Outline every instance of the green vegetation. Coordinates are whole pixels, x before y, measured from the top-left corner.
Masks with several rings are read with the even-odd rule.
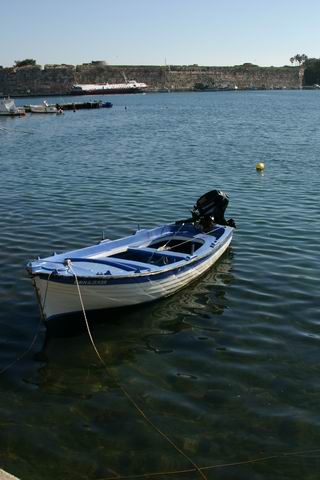
[[[303,84],[306,86],[320,85],[320,59],[314,58],[308,58],[308,56],[304,54],[297,54],[290,58],[290,62],[299,66],[304,66],[304,73]]]
[[[304,64],[305,69],[304,72],[304,85],[309,86],[311,86],[316,84],[320,85],[320,59],[312,58],[306,60]]]
[[[193,90],[199,90],[203,91],[208,89],[209,87],[209,85],[199,82],[198,82],[196,83],[195,83],[193,88],[195,89]]]
[[[304,64],[308,59],[307,55],[305,54],[297,54],[289,59],[292,64],[298,64],[300,66]]]
[[[244,63],[240,66],[242,67],[247,68],[254,68],[259,67],[258,65],[248,62]]]
[[[32,59],[26,59],[22,60],[17,60],[16,59],[14,67],[32,66],[36,65],[36,60]]]
[[[258,67],[260,66],[249,62],[245,62],[245,63],[237,65],[234,65],[233,68],[245,68],[243,69],[252,68],[260,68],[262,67]]]

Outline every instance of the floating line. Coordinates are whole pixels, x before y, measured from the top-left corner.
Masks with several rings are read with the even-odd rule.
[[[0,370],[0,375],[7,371],[8,370],[12,367],[19,361],[27,355],[31,350],[36,341],[40,331],[40,327],[42,322],[42,318],[40,316],[40,320],[38,324],[37,329],[33,338],[30,345],[29,346],[26,351],[21,354],[14,360],[9,364],[7,366]]]
[[[255,458],[255,459],[234,462],[218,464],[201,467],[199,467],[201,471],[205,470],[207,471],[220,468],[224,468],[245,465],[273,460],[288,457],[301,456],[305,456],[309,454],[316,453],[320,453],[320,449],[315,449],[313,450],[307,450],[292,452],[284,452],[279,454],[275,454],[268,456]],[[170,471],[156,472],[134,475],[127,475],[123,476],[119,475],[110,477],[104,477],[97,480],[130,480],[164,476],[171,475],[177,475],[196,472],[196,469],[182,469],[180,470],[174,470]]]
[[[75,279],[82,309],[90,340],[95,351],[100,361],[109,375],[124,395],[148,424],[161,436],[181,455],[194,467],[191,471],[198,472],[203,479],[207,480],[207,478],[200,467],[185,453],[176,445],[174,441],[169,438],[165,433],[160,430],[144,412],[138,405],[128,392],[117,380],[114,376],[109,370],[105,362],[102,358],[95,344],[92,336],[87,318],[83,301],[80,288],[78,281],[77,276],[73,269],[71,260],[68,260],[67,263],[69,268]],[[119,478],[118,476],[113,478]]]

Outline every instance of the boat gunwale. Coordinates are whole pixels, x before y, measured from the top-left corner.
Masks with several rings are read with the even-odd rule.
[[[219,239],[214,244],[208,251],[208,249],[200,255],[196,255],[196,254],[188,259],[183,259],[164,268],[160,268],[156,270],[151,270],[143,272],[130,272],[130,274],[93,275],[76,275],[79,283],[83,282],[87,285],[105,285],[110,284],[114,281],[117,283],[125,283],[135,281],[148,281],[148,277],[157,277],[155,280],[159,279],[163,276],[173,275],[175,270],[179,271],[191,268],[197,263],[201,263],[213,255],[226,243],[233,234],[233,228],[226,226],[220,226],[226,229],[225,231]],[[56,283],[75,284],[75,275],[71,273],[70,275],[63,275],[58,273],[53,273],[54,269],[50,272],[28,272],[32,278],[38,277],[43,280],[51,281]],[[69,260],[67,256],[65,260]],[[64,262],[56,262],[60,264]]]

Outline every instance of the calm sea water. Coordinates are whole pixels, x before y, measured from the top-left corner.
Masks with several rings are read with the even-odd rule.
[[[278,91],[270,92],[175,93],[112,97],[113,109],[67,112],[62,116],[30,116],[19,119],[0,119],[0,269],[0,371],[31,347],[28,353],[0,376],[0,466],[25,480],[87,480],[193,468],[189,463],[158,435],[138,414],[97,359],[79,315],[78,325],[61,325],[49,334],[43,326],[32,344],[39,327],[39,315],[31,284],[24,270],[27,260],[99,241],[103,230],[112,239],[142,228],[186,217],[199,195],[217,187],[231,195],[227,214],[238,222],[231,248],[204,278],[167,300],[115,315],[106,312],[91,322],[92,334],[110,372],[154,422],[198,465],[207,467],[272,457],[263,461],[205,470],[208,478],[234,480],[308,480],[320,478],[320,414],[320,366],[319,359],[320,321],[319,281],[320,211],[319,205],[320,93],[316,91]],[[201,478],[193,472],[160,478]],[[255,164],[262,161],[266,166],[264,174],[256,173]],[[29,98],[16,103],[31,103]]]

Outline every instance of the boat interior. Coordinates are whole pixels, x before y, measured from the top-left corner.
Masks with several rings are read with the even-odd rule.
[[[55,270],[57,274],[67,275],[71,274],[68,267],[68,260],[72,262],[73,270],[78,276],[122,275],[134,274],[160,270],[167,266],[187,261],[195,255],[205,253],[217,240],[224,232],[224,227],[219,227],[213,236],[198,234],[196,238],[192,232],[184,232],[178,235],[174,232],[167,233],[161,237],[145,238],[135,241],[134,236],[129,239],[117,241],[104,240],[97,245],[81,250],[70,252],[70,257],[62,254],[44,259],[34,266],[36,271],[51,271]],[[57,268],[57,263],[62,266]]]
[[[189,260],[199,248],[203,246],[205,242],[203,239],[197,239],[185,237],[177,237],[167,236],[150,242],[146,245],[134,246],[128,246],[101,253],[92,257],[88,258],[79,257],[70,259],[77,269],[79,274],[84,274],[84,270],[91,274],[98,275],[113,275],[123,273],[137,273],[150,271],[159,269],[167,265],[171,265],[182,261]]]

